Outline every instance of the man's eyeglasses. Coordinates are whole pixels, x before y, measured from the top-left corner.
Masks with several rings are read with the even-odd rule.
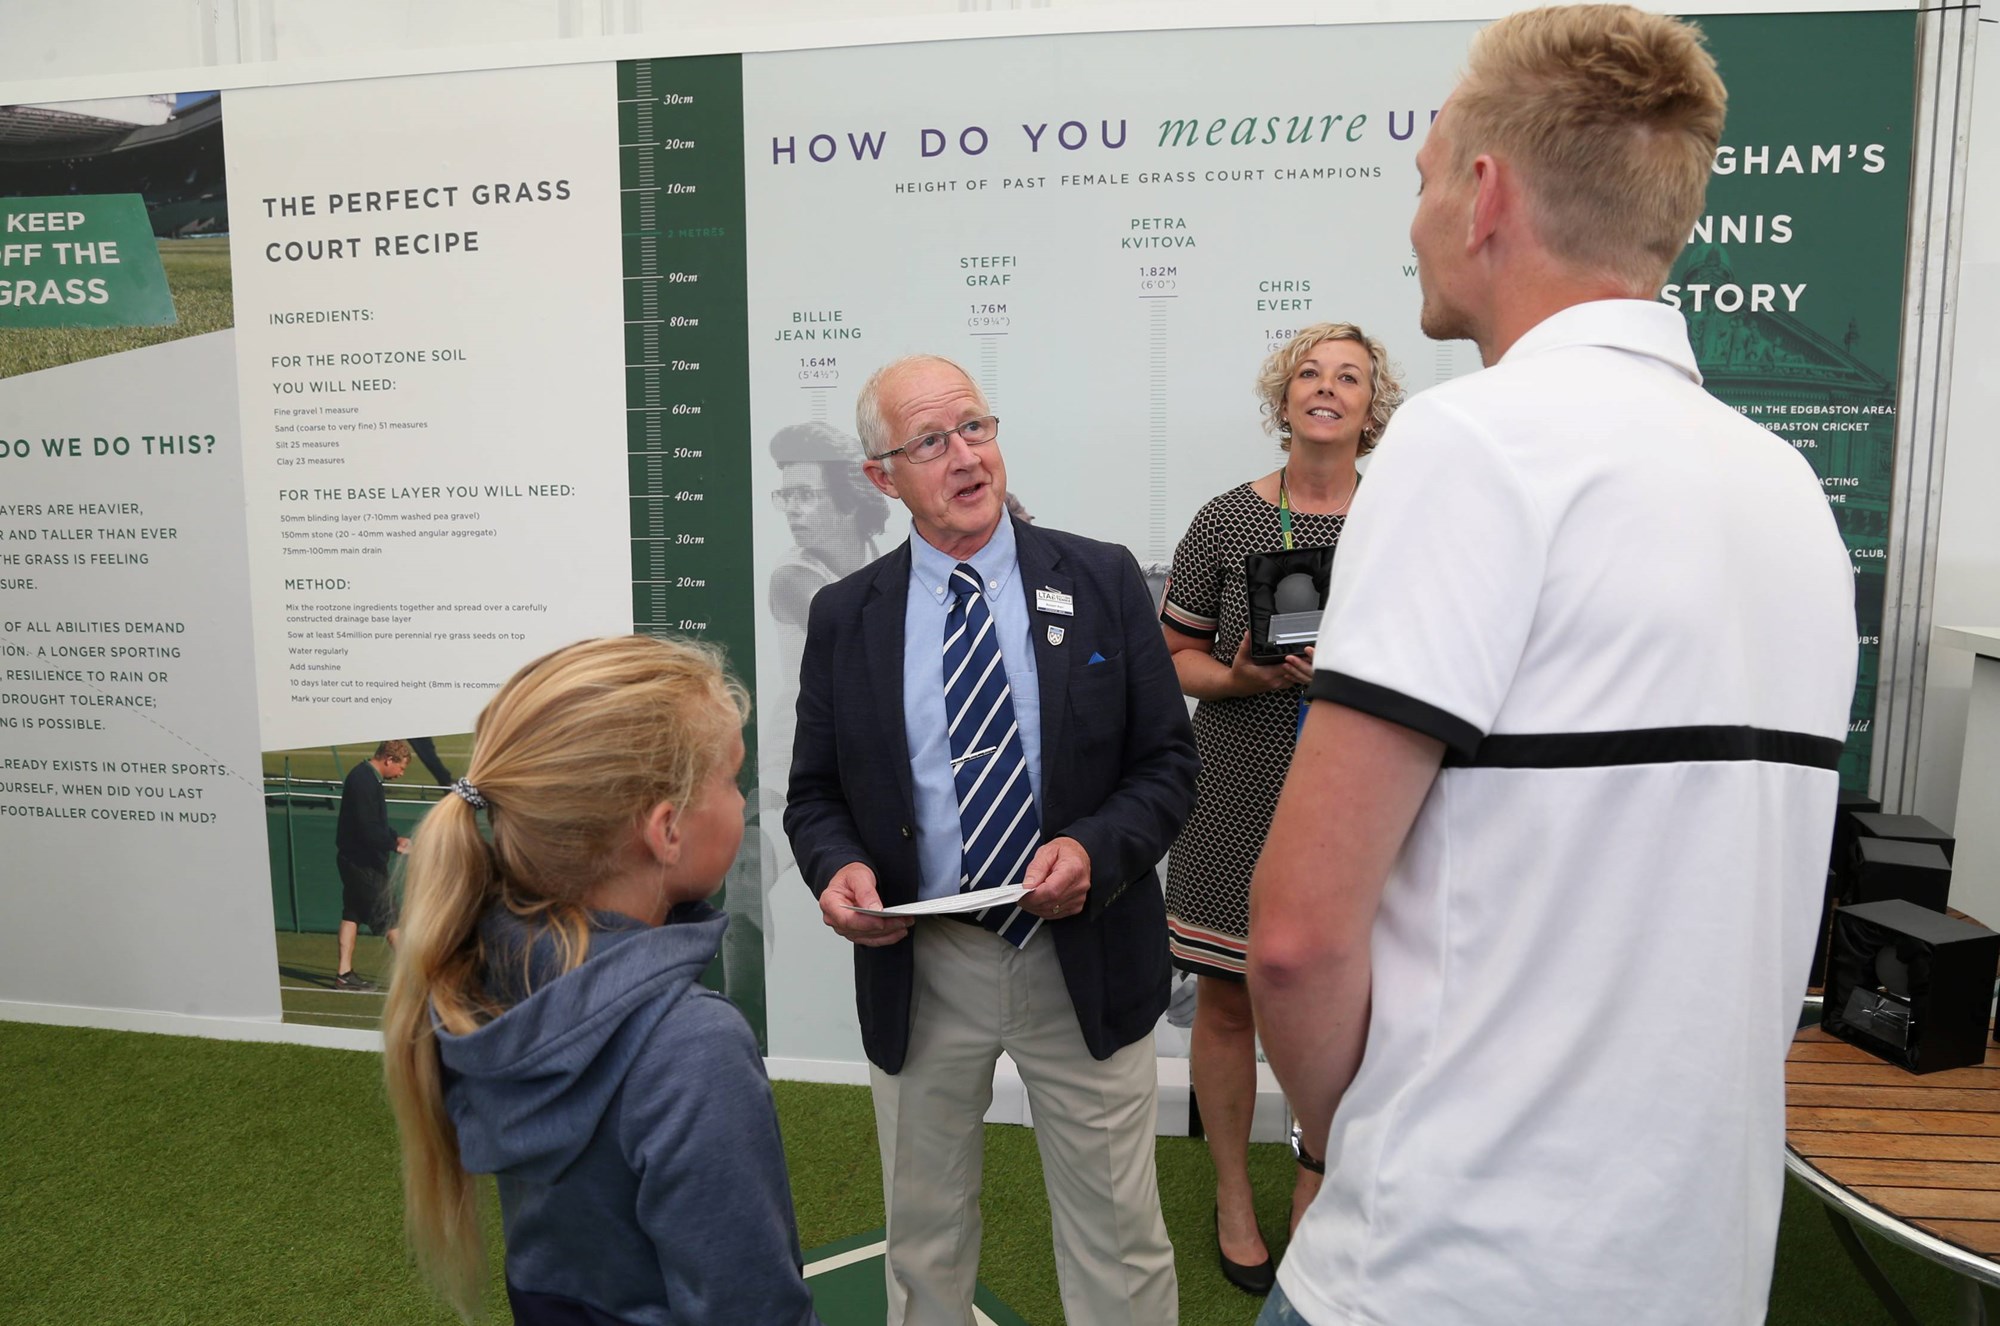
[[[977,447],[991,442],[998,436],[998,416],[988,415],[966,421],[952,429],[924,434],[898,447],[871,457],[879,462],[902,454],[912,464],[924,463],[939,458],[948,448],[953,435],[960,437],[970,446]]]

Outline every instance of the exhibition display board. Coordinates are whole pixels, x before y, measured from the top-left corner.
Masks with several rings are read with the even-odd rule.
[[[1473,346],[1423,339],[1409,229],[1418,148],[1477,25],[1438,22],[1046,36],[349,78],[0,110],[0,613],[0,801],[17,923],[0,932],[0,1001],[367,1026],[373,1011],[282,1003],[331,972],[328,935],[273,942],[274,929],[324,930],[331,860],[300,818],[328,813],[339,774],[384,738],[433,735],[449,767],[492,687],[530,657],[582,636],[638,630],[714,639],[755,691],[750,834],[721,901],[735,921],[715,980],[747,1010],[774,1059],[859,1061],[846,946],[823,929],[779,829],[805,606],[813,591],[906,538],[908,519],[858,477],[852,406],[871,369],[899,354],[932,350],[963,362],[1001,416],[1016,510],[1035,521],[1127,544],[1158,585],[1187,521],[1205,499],[1276,464],[1250,388],[1261,359],[1303,325],[1351,320],[1385,342],[1412,392],[1480,367]],[[1732,100],[1708,206],[1660,298],[1684,312],[1710,390],[1795,445],[1819,473],[1854,560],[1863,659],[1842,781],[1867,785],[1882,616],[1915,100],[1916,14],[1899,11],[1704,18]],[[133,960],[92,952],[93,912],[159,909],[162,953]]]

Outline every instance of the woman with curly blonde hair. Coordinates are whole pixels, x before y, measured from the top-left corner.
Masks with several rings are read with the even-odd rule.
[[[772,1095],[751,1030],[732,1005],[699,984],[728,922],[708,906],[742,841],[744,801],[737,787],[748,698],[705,646],[633,636],[580,642],[526,665],[501,688],[479,717],[470,769],[418,828],[407,873],[403,934],[383,1021],[386,1081],[401,1134],[407,1227],[421,1267],[461,1316],[475,1316],[485,1275],[473,1173],[496,1173],[505,1233],[507,1291],[516,1323],[654,1326],[753,1321],[799,1326],[818,1322],[805,1287]]]
[[[1304,685],[1312,679],[1312,647],[1267,666],[1250,658],[1244,559],[1248,554],[1336,545],[1361,479],[1355,461],[1372,450],[1403,395],[1382,345],[1348,322],[1308,326],[1266,360],[1256,384],[1266,428],[1276,432],[1286,460],[1278,470],[1221,494],[1199,510],[1177,550],[1161,615],[1182,691],[1200,701],[1193,720],[1201,760],[1197,806],[1171,851],[1166,890],[1172,962],[1199,978],[1189,1068],[1217,1176],[1216,1223],[1218,1253],[1225,1278],[1250,1293],[1269,1293],[1276,1271],[1257,1224],[1247,1166],[1247,1146],[1256,1088],[1255,1030],[1245,977],[1250,881],[1294,750]],[[1293,1198],[1294,1223],[1316,1191],[1318,1176],[1301,1169]]]

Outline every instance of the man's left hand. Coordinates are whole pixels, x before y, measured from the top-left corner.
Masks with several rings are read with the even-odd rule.
[[[1089,854],[1074,838],[1058,837],[1044,844],[1031,859],[1023,879],[1030,891],[1020,899],[1019,905],[1031,913],[1048,919],[1075,916],[1083,910],[1090,884],[1091,866]]]

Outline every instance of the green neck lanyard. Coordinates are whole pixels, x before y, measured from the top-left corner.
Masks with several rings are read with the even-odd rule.
[[[1287,469],[1281,469],[1280,476],[1278,511],[1283,547],[1287,550],[1294,549],[1293,523],[1286,479]],[[1360,481],[1360,475],[1356,474],[1354,489],[1350,491],[1348,502],[1352,501]],[[1345,508],[1341,511],[1334,514],[1345,514]]]

